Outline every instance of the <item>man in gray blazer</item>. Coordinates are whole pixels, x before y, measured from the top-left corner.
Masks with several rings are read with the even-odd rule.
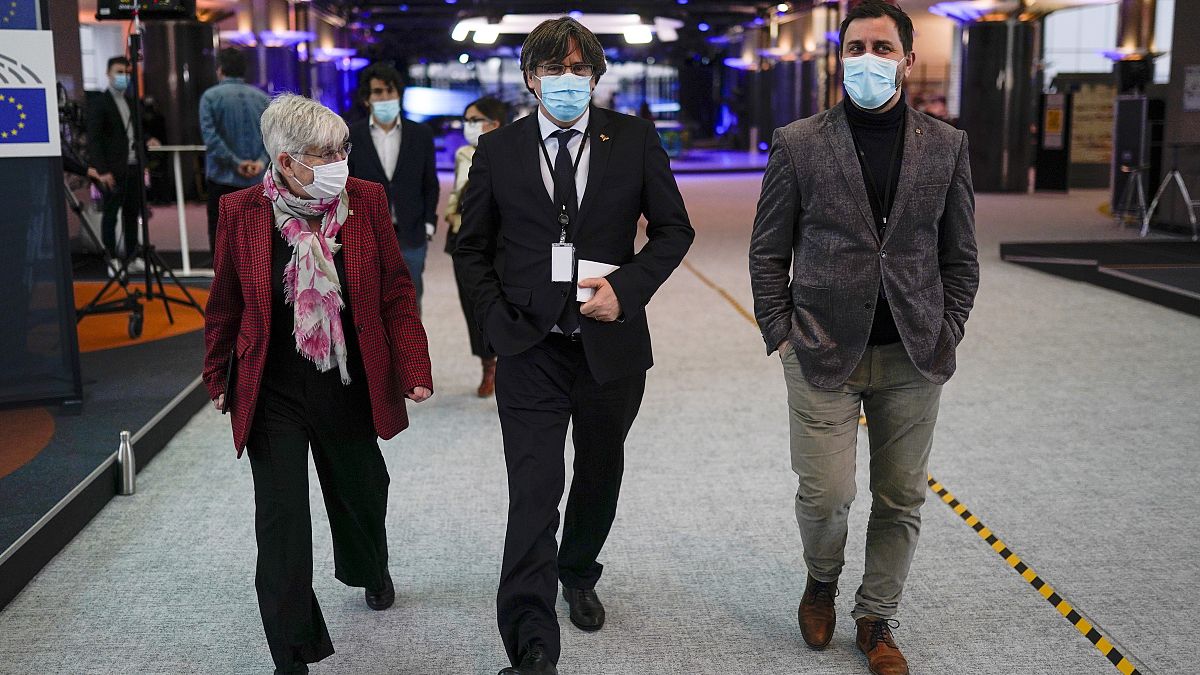
[[[858,646],[877,675],[907,675],[907,663],[890,632],[918,538],[929,456],[942,386],[955,371],[955,356],[978,286],[973,197],[966,134],[906,106],[903,84],[914,63],[912,21],[900,9],[879,0],[865,0],[850,11],[840,29],[847,99],[832,109],[776,130],[750,244],[750,267],[756,316],[769,353],[780,351],[789,397],[792,466],[799,478],[795,504],[809,576],[798,614],[802,635],[812,649],[824,648],[832,638],[838,578],[843,566],[848,513],[855,494],[855,460],[860,404],[869,424],[872,507],[866,535],[865,574],[854,601]]]

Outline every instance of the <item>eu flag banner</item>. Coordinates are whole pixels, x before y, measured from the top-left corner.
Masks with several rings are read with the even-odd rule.
[[[0,0],[0,29],[34,30],[38,28],[37,21],[39,6],[39,0]]]
[[[49,141],[49,123],[46,106],[45,93],[44,89],[12,89],[0,88],[0,144],[19,143],[44,143]]]

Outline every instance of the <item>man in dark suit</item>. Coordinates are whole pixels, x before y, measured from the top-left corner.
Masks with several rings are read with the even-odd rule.
[[[481,137],[468,180],[454,264],[473,300],[475,321],[498,356],[496,393],[508,472],[510,504],[503,563],[497,601],[499,629],[512,666],[502,674],[555,673],[561,645],[554,600],[560,580],[573,624],[584,630],[601,629],[606,613],[594,589],[603,567],[596,561],[614,520],[622,475],[625,439],[638,412],[652,358],[645,305],[685,256],[695,236],[665,154],[652,123],[589,105],[592,93],[607,65],[597,37],[571,17],[545,21],[528,36],[520,54],[528,88],[541,102],[537,113]],[[562,546],[557,548],[558,504],[564,489],[564,442],[571,421],[575,451],[574,476],[566,509]],[[580,278],[575,264],[584,261],[620,266],[603,278]],[[634,252],[640,216],[646,215],[648,243]],[[595,295],[582,305],[576,299],[580,288]]]
[[[371,115],[350,125],[350,140],[354,147],[349,159],[350,176],[376,182],[384,186],[388,194],[392,217],[405,263],[408,267],[420,303],[423,293],[423,277],[428,243],[435,231],[437,219],[436,212],[439,196],[432,131],[425,125],[416,123],[402,117],[403,85],[399,71],[386,64],[376,63],[363,70],[360,76],[359,96]]]
[[[89,164],[98,176],[97,180],[103,194],[102,241],[111,255],[127,257],[133,254],[138,242],[138,227],[142,206],[142,193],[138,181],[143,180],[136,170],[139,150],[135,145],[132,111],[133,101],[127,92],[130,85],[130,61],[122,56],[110,58],[107,65],[109,85],[105,91],[91,93],[88,98],[88,128]],[[117,213],[121,214],[123,239],[119,248],[116,236]],[[152,147],[159,144],[153,137],[147,144]],[[140,149],[145,158],[145,147]]]
[[[957,349],[979,284],[973,196],[966,134],[906,106],[902,87],[914,64],[912,21],[899,8],[876,0],[866,0],[849,11],[840,30],[847,99],[830,110],[776,130],[749,249],[756,316],[769,352],[780,352],[789,398],[792,467],[799,477],[795,505],[809,579],[797,612],[802,636],[812,649],[828,646],[835,624],[834,600],[844,561],[848,514],[856,493],[855,466],[859,411],[865,409],[870,443],[871,516],[867,527],[865,573],[853,605],[858,644],[875,675],[907,675],[908,663],[893,639],[894,620],[920,532],[920,508],[925,499],[928,462],[942,386],[955,371]]]

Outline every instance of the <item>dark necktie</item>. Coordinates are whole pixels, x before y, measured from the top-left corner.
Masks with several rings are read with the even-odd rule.
[[[573,129],[555,131],[551,136],[558,141],[558,149],[553,172],[554,196],[557,208],[561,211],[562,206],[566,204],[566,214],[574,224],[578,211],[578,198],[574,170],[574,164],[568,146],[573,137],[581,132]]]
[[[552,135],[558,142],[558,149],[553,171],[554,197],[557,210],[561,213],[564,204],[566,207],[565,213],[573,225],[578,213],[578,201],[573,162],[568,147],[570,141],[579,131],[572,129],[555,131]],[[565,335],[571,335],[579,329],[579,306],[574,297],[575,293],[571,291],[557,323]]]

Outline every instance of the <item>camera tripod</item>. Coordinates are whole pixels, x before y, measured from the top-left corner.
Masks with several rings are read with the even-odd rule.
[[[140,193],[138,202],[141,242],[119,265],[110,279],[89,304],[77,311],[77,321],[88,315],[130,311],[129,336],[134,339],[141,335],[143,311],[140,303],[143,299],[147,302],[162,301],[169,322],[174,324],[171,303],[192,307],[204,317],[204,310],[184,285],[178,279],[150,242],[149,229],[149,216],[145,183],[142,178],[145,172],[144,134],[142,118],[139,72],[142,53],[142,25],[138,15],[138,10],[134,8],[132,27],[129,38],[132,98],[130,109],[133,125],[133,142],[135,150],[136,187]],[[127,285],[130,262],[138,259],[144,262],[144,288],[129,293]],[[126,292],[126,299],[107,302],[101,300],[115,283],[120,284]],[[167,294],[164,282],[164,276],[181,291],[185,299]],[[111,270],[114,263],[106,250],[105,259]],[[126,242],[127,252],[134,242]]]
[[[1169,145],[1172,151],[1172,167],[1161,183],[1150,205],[1149,209],[1144,212],[1140,236],[1146,236],[1149,231],[1151,221],[1158,207],[1160,200],[1172,183],[1176,185],[1188,214],[1192,235],[1192,241],[1200,240],[1196,211],[1196,207],[1200,205],[1200,201],[1192,199],[1179,167],[1179,150],[1189,144],[1173,143]]]

